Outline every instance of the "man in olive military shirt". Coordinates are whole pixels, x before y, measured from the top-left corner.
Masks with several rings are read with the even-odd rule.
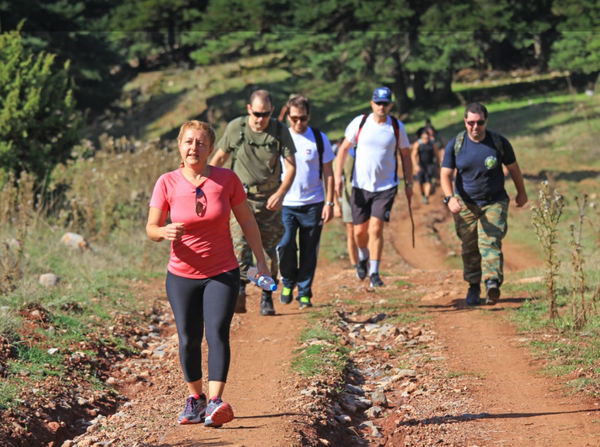
[[[248,116],[236,118],[227,125],[224,135],[215,146],[217,150],[210,163],[214,166],[221,167],[232,154],[232,169],[239,177],[246,189],[248,202],[253,210],[261,235],[262,242],[273,279],[277,282],[278,270],[278,261],[276,248],[283,236],[285,229],[282,223],[281,210],[283,199],[292,185],[295,175],[295,148],[293,140],[287,127],[271,117],[274,109],[270,93],[265,90],[259,90],[252,93],[247,109]],[[245,303],[246,299],[245,287],[248,281],[245,274],[253,264],[252,252],[239,224],[232,215],[231,222],[231,232],[236,256],[240,265],[241,277],[241,286],[235,313],[246,313]],[[275,315],[271,291],[263,291],[261,302],[261,315]],[[285,161],[285,176],[281,182],[281,170],[280,157]]]

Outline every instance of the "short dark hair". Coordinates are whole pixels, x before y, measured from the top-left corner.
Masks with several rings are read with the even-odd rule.
[[[302,95],[297,95],[289,100],[287,104],[288,112],[288,114],[291,107],[302,108],[304,108],[308,116],[309,114],[310,116],[310,107],[311,107],[310,103],[308,99]]]
[[[271,106],[273,106],[273,102],[271,94],[266,90],[255,90],[251,95],[249,100],[249,104],[252,105],[255,99],[256,100],[257,99],[264,103],[268,102]]]
[[[467,118],[468,113],[478,114],[483,115],[484,119],[486,119],[487,121],[488,116],[488,112],[485,106],[480,103],[476,102],[474,102],[466,106],[465,112],[464,114],[464,118]]]

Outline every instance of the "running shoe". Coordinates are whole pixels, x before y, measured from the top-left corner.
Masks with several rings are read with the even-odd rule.
[[[293,290],[289,288],[285,287],[283,287],[280,297],[280,302],[283,304],[289,304],[291,303],[293,299],[293,295],[292,294]]]
[[[299,309],[303,309],[313,307],[313,306],[309,297],[304,296],[299,298]]]
[[[207,406],[207,402],[205,394],[199,395],[190,395],[187,400],[185,407],[183,411],[180,415],[178,419],[179,424],[185,425],[186,424],[193,424],[200,423],[205,414]]]
[[[373,287],[384,287],[385,285],[383,281],[381,279],[379,273],[372,273],[370,276],[370,286]]]
[[[263,290],[261,300],[261,307],[260,314],[263,316],[270,316],[275,315],[275,310],[273,304],[272,296],[272,292]]]
[[[367,270],[369,261],[370,260],[367,259],[363,260],[359,260],[357,264],[356,271],[356,275],[360,280],[364,280],[365,279],[367,275]]]
[[[234,414],[231,406],[227,403],[222,401],[220,397],[211,398],[206,408],[204,425],[208,427],[213,427],[218,428],[234,419]]]
[[[480,303],[480,299],[481,289],[479,284],[470,284],[467,294],[466,299],[466,304],[469,305],[473,306],[481,304]]]
[[[486,283],[486,304],[495,305],[500,297],[500,293],[499,282],[496,280],[488,280]]]

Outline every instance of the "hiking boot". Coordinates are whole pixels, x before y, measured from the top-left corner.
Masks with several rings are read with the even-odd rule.
[[[232,408],[228,403],[224,402],[218,396],[214,398],[211,398],[206,408],[204,425],[207,427],[213,427],[217,428],[233,420],[234,418],[234,414]]]
[[[480,303],[480,299],[481,289],[479,284],[470,284],[467,294],[466,299],[466,304],[469,305],[479,305]]]
[[[359,260],[356,267],[356,275],[358,279],[363,280],[365,279],[367,275],[368,259],[364,260]]]
[[[497,280],[488,280],[486,283],[486,304],[495,305],[500,298],[500,294],[499,281]]]
[[[275,312],[272,299],[272,291],[263,291],[261,299],[261,307],[260,314],[263,316],[270,316],[275,315]]]
[[[299,309],[301,310],[307,308],[313,307],[313,306],[309,297],[304,296],[299,298]]]
[[[384,287],[385,285],[378,273],[371,273],[370,279],[371,287]]]
[[[196,394],[197,395],[190,395],[187,400],[186,405],[183,411],[180,415],[178,419],[179,424],[185,425],[186,424],[193,424],[200,423],[205,414],[205,411],[207,407],[207,402],[206,397],[203,393],[201,396]]]
[[[234,312],[239,314],[241,313],[245,313],[247,312],[246,305],[246,297],[245,286],[241,286],[240,289],[237,300],[236,307]]]
[[[427,196],[423,195],[421,197],[421,203],[424,204],[429,204],[429,198]]]
[[[282,304],[286,304],[286,305],[291,303],[293,299],[293,295],[292,294],[293,290],[289,288],[285,287],[283,287],[280,297],[280,301]]]

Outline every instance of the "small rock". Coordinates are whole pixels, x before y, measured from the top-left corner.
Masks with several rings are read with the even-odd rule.
[[[373,403],[373,405],[378,406],[384,407],[387,406],[387,399],[384,393],[383,392],[378,390],[370,394],[371,399]]]
[[[41,318],[41,312],[37,309],[30,312],[30,316],[34,318]]]
[[[78,397],[77,400],[78,405],[83,406],[87,404],[88,402],[85,398],[81,397]]]
[[[352,384],[347,384],[346,387],[348,390],[349,391],[354,394],[364,395],[365,393],[362,388],[359,387]]]
[[[373,437],[380,438],[384,436],[380,432],[377,427],[372,427],[372,431],[371,436]]]
[[[132,428],[136,426],[136,423],[134,422],[130,422],[132,423],[125,424],[124,429],[126,430]]]
[[[380,325],[376,324],[367,324],[365,327],[365,331],[370,333],[371,332],[377,330],[378,330],[382,327]]]
[[[59,349],[57,348],[51,348],[47,350],[47,352],[49,355],[53,355],[59,351]]]
[[[401,369],[396,375],[396,377],[415,377],[417,376],[417,372],[413,369]]]
[[[162,351],[154,350],[151,357],[154,358],[158,359],[162,359],[167,355],[166,352]]]
[[[383,409],[381,407],[377,406],[373,406],[364,412],[364,413],[367,417],[372,419],[375,418],[379,417],[379,416],[383,411]]]
[[[73,447],[75,443],[73,440],[69,440],[65,441],[62,445],[62,447]]]
[[[339,415],[334,416],[336,420],[341,421],[339,422],[350,423],[351,421],[351,420],[350,416],[343,414],[338,416]]]
[[[52,431],[57,431],[60,427],[60,423],[56,422],[50,422],[49,421],[48,426]]]
[[[41,274],[39,278],[39,284],[46,287],[54,286],[58,285],[61,281],[60,277],[54,274],[50,273],[45,273],[47,274]]]
[[[112,384],[117,383],[117,379],[113,377],[109,377],[106,381],[107,384]]]
[[[371,421],[365,421],[359,425],[359,429],[360,428],[374,427],[374,423]]]
[[[83,252],[86,251],[91,250],[90,246],[83,236],[75,233],[68,232],[61,237],[61,242],[65,245],[73,249],[76,249]]]
[[[82,439],[84,440],[79,440],[76,445],[78,446],[76,447],[89,447],[93,444],[92,440],[88,439]]]
[[[148,371],[144,371],[139,374],[140,379],[141,378],[146,379],[150,377],[150,373]]]

